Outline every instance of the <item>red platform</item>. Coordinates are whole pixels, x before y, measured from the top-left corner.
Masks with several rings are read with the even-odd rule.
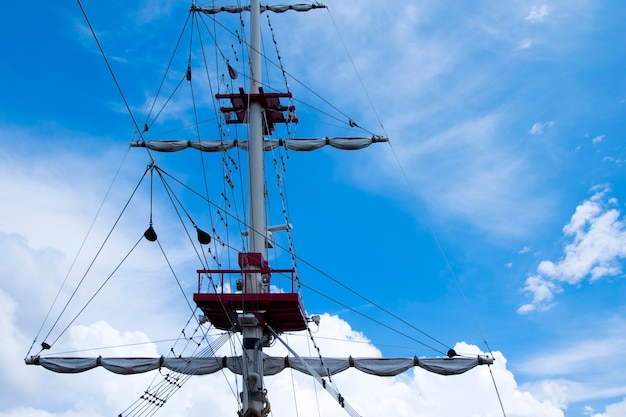
[[[307,328],[306,314],[299,293],[196,293],[193,297],[194,301],[207,317],[214,327],[224,330],[234,329],[241,330],[237,320],[238,312],[254,313],[259,321],[259,325],[263,326],[268,325],[278,333],[303,330]]]
[[[239,313],[253,313],[257,317],[260,326],[268,325],[278,333],[303,330],[307,329],[307,316],[299,293],[295,292],[293,287],[295,270],[291,269],[271,269],[260,253],[239,253],[239,263],[241,270],[198,270],[198,292],[193,295],[194,301],[208,319],[216,328],[224,330],[234,329],[240,331],[238,317]],[[236,274],[243,275],[250,273],[260,273],[267,281],[267,288],[271,288],[269,284],[272,273],[291,273],[292,288],[290,293],[279,292],[273,293],[268,292],[258,293],[242,292],[223,292],[224,286],[224,276],[228,274]],[[221,278],[221,291],[204,293],[200,291],[200,282],[204,274],[219,274]]]

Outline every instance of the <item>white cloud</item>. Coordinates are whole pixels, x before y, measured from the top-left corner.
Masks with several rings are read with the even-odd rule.
[[[592,417],[622,417],[626,415],[626,397],[621,402],[607,405],[604,412],[597,414],[593,412],[593,409],[589,409],[588,415]]]
[[[535,310],[544,311],[552,307],[552,301],[554,298],[554,293],[561,290],[553,283],[544,279],[540,276],[532,276],[526,279],[524,291],[533,294],[533,299],[532,303],[522,305],[518,310],[519,313],[527,313]]]
[[[575,340],[556,351],[549,350],[544,353],[535,353],[533,357],[525,361],[527,368],[527,374],[549,378],[563,378],[573,374],[590,376],[591,375],[602,375],[606,386],[620,386],[619,378],[624,379],[621,370],[626,364],[626,359],[615,356],[615,352],[626,348],[626,336],[624,332],[626,328],[623,322],[611,321],[606,324],[598,326],[598,331],[594,338]],[[597,381],[601,384],[602,377]],[[626,391],[626,386],[621,388]],[[590,395],[589,391],[586,395]]]
[[[433,208],[434,215],[440,220],[462,222],[482,230],[492,236],[522,236],[529,232],[526,224],[537,222],[537,215],[552,203],[539,193],[531,199],[526,197],[535,189],[535,172],[531,172],[526,158],[508,147],[498,134],[502,120],[498,113],[484,117],[456,123],[448,129],[425,139],[417,146],[407,143],[399,144],[397,152],[402,166],[410,168],[406,175]]]
[[[604,139],[606,135],[601,135],[597,136],[592,139],[592,143],[595,144],[599,143]]]
[[[595,187],[596,193],[577,207],[568,224],[563,229],[564,237],[570,241],[565,245],[563,257],[559,261],[544,260],[537,266],[537,273],[527,278],[524,291],[532,295],[533,299],[531,303],[523,305],[518,311],[524,313],[535,310],[543,311],[551,307],[555,293],[562,291],[562,284],[577,285],[586,278],[591,282],[607,277],[617,276],[622,270],[622,261],[626,256],[626,224],[622,218],[616,200],[612,198],[607,198],[608,189]]]
[[[613,318],[593,325],[594,331],[592,335],[586,330],[577,335],[572,335],[568,340],[556,342],[546,341],[543,349],[535,350],[520,361],[523,365],[526,382],[519,388],[530,393],[540,401],[547,401],[558,406],[562,409],[566,409],[572,404],[586,405],[591,401],[616,401],[626,395],[626,381],[623,370],[626,366],[626,358],[614,353],[626,349],[626,325],[623,318]],[[594,415],[595,412],[588,407],[586,415]]]
[[[543,134],[545,130],[548,130],[554,126],[556,122],[554,121],[550,121],[546,122],[538,122],[534,124],[533,125],[529,131],[530,134],[534,135],[538,135]]]
[[[530,48],[533,44],[532,40],[528,39],[525,39],[521,41],[515,49],[517,50],[521,50]]]
[[[543,4],[539,6],[532,6],[531,10],[529,14],[526,18],[527,21],[532,22],[538,22],[544,20],[544,18],[550,14],[551,10],[548,5]]]

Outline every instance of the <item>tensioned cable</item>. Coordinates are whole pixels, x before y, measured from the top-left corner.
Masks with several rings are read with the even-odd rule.
[[[131,201],[138,189],[149,169],[149,166],[144,172],[138,183],[132,193],[104,240],[90,264],[76,287],[65,305],[59,314],[59,315],[44,338],[47,339],[50,335],[52,331],[56,326],[62,315],[63,315],[73,298],[84,281],[87,275],[93,266],[96,260],[100,254],[121,218]],[[58,340],[58,336],[54,341]]]
[[[144,131],[147,131],[152,124],[153,124],[173,98],[176,93],[185,80],[185,75],[183,75],[176,86],[172,91],[163,104],[152,120],[152,121],[149,125],[147,120],[144,128]],[[158,96],[156,96],[151,109],[150,108],[150,113],[152,112],[156,103]]]
[[[450,273],[454,280],[458,290],[461,295],[468,310],[491,356],[493,357],[493,353],[477,320],[461,287],[457,277],[453,270],[451,265],[430,223],[429,228],[432,236],[445,263]],[[363,89],[381,127],[385,131],[383,124],[377,111],[357,70],[353,60],[347,49],[345,43],[333,18],[329,8],[326,8],[329,16],[355,71]],[[414,197],[417,196],[406,174],[394,149],[389,140],[389,145],[406,181]],[[503,414],[506,417],[506,413],[502,401],[495,379],[490,366],[489,370],[496,392]]]
[[[165,339],[153,341],[131,343],[125,344],[106,346],[101,346],[60,352],[55,353],[56,356],[63,355],[74,354],[82,352],[97,351],[101,351],[111,349],[116,349],[136,346],[157,344],[175,342],[181,339],[179,338],[174,338],[170,339]],[[193,338],[203,340],[205,336],[198,336]],[[45,357],[48,355],[41,355],[41,357]]]
[[[193,226],[197,228],[197,226],[172,188],[162,175],[166,175],[181,184],[180,182],[157,166],[154,166],[158,173],[167,194],[189,240],[198,258],[203,265],[204,266],[208,265],[208,261],[204,256],[204,252],[197,249],[187,227],[184,222],[178,207],[183,211]],[[204,196],[198,195],[210,204],[214,204]],[[212,283],[214,289],[216,284]],[[199,256],[201,252],[203,256]],[[211,240],[218,240],[214,238]]]
[[[461,287],[458,279],[434,230],[431,224],[427,222],[430,233],[445,263],[448,270],[454,281],[457,288],[474,323],[480,334],[491,357],[493,357],[493,353],[490,347],[471,307]],[[413,197],[417,199],[417,194],[410,181],[401,163],[399,158],[390,142],[389,141],[389,146],[407,185]],[[489,369],[498,399],[504,416],[506,417],[506,413],[502,401],[497,385],[490,366]]]
[[[321,413],[320,400],[318,394],[318,390],[314,388],[316,409],[318,417],[321,417]],[[309,356],[313,356],[311,354],[311,346],[309,342],[310,339],[307,339],[307,347],[309,355]],[[313,387],[315,387],[315,380],[311,381]],[[287,340],[290,334],[286,334],[285,337]],[[292,378],[293,380],[293,374],[294,370],[292,369],[291,368]],[[309,328],[311,327],[307,326],[307,330],[311,329]],[[295,391],[294,394],[295,396]]]
[[[195,312],[193,312],[187,322],[183,328],[181,332],[183,337],[187,342],[187,347],[191,341],[185,336],[185,329],[191,321],[191,319],[195,317]],[[181,339],[181,335],[174,341],[174,345],[170,349],[171,354],[174,355],[174,348]],[[148,386],[149,389],[153,385],[158,378],[156,374],[152,380],[152,381]],[[164,376],[159,368],[159,370],[158,375]],[[206,340],[206,334],[203,334],[203,339],[201,340]],[[196,332],[200,326],[199,324],[196,328]],[[201,342],[197,342],[198,346],[199,346]],[[137,400],[133,403],[133,404],[137,403]],[[129,407],[128,406],[127,411]],[[194,333],[195,335],[195,330]]]
[[[288,76],[296,82],[343,116],[343,119],[324,111],[316,107],[301,100],[291,98],[293,102],[299,103],[317,112],[325,115],[330,118],[334,119],[344,125],[348,125],[353,128],[355,127],[369,134],[374,134],[373,132],[355,123],[352,118],[319,94],[314,91],[314,90],[292,74],[285,70],[281,62],[277,63],[267,57],[262,51],[257,51],[264,58],[266,63],[268,63],[281,70],[284,78]],[[238,38],[243,45],[249,46],[245,40],[241,38],[238,33],[234,33],[232,30],[221,23],[213,16],[209,17],[213,20],[214,24],[218,25],[227,32]],[[373,107],[373,105],[366,90],[364,89],[371,106]],[[374,110],[382,128],[382,123],[375,109]],[[271,88],[272,87],[262,82],[263,87]],[[363,82],[357,72],[357,74],[363,86]],[[243,74],[244,78],[248,79],[247,75]]]
[[[442,256],[450,273],[454,279],[456,285],[473,319],[490,354],[492,354],[491,350],[487,342],[483,332],[478,323],[461,288],[457,277],[453,270],[449,261],[433,229],[429,224],[430,232],[434,239],[438,249]],[[383,131],[385,130],[381,120],[372,101],[357,70],[353,60],[348,50],[336,24],[328,7],[326,9],[335,29],[349,58],[360,83],[376,116]],[[406,173],[402,166],[398,157],[389,140],[390,147],[398,165],[402,172],[404,178],[412,193],[415,198],[417,197],[416,193],[410,182]]]
[[[284,173],[284,162],[281,154],[281,159],[283,171],[279,173],[276,157],[274,157],[274,166],[277,172],[277,177],[285,223],[289,225],[289,218],[285,199],[286,191],[286,187],[284,187],[284,180],[282,176]],[[338,390],[337,386],[335,384],[329,369],[325,365],[323,356],[309,327],[307,326],[310,341],[311,341],[316,351],[322,365],[322,367],[326,369],[326,375],[330,383]],[[282,72],[287,90],[289,91],[289,87],[285,69],[284,69],[276,40],[269,16],[267,14],[267,20],[272,36],[272,40],[275,46],[279,65]],[[291,255],[294,268],[296,268],[296,257],[294,251],[293,242],[291,238],[291,233],[287,230],[289,245],[288,251]],[[301,289],[301,284],[298,276],[296,272],[295,278],[299,292]],[[317,394],[317,390],[315,390],[316,396],[316,404],[318,401]],[[319,403],[317,409],[319,416],[320,412]],[[290,103],[294,103],[292,99]]]
[[[297,258],[318,272],[349,291],[386,313],[439,344],[447,349],[450,349],[450,347],[437,339],[381,306],[364,296],[355,291],[330,275],[326,273],[300,257]],[[302,285],[324,297],[325,297],[342,306],[349,309],[362,316],[371,320],[416,342],[437,352],[446,354],[440,350],[426,344],[381,322],[366,315],[361,312],[327,296],[327,295],[308,286]],[[203,199],[204,197],[185,184],[178,182],[182,185]],[[236,217],[226,211],[226,214],[234,218]],[[179,181],[176,178],[172,177],[175,181]],[[164,174],[169,175],[165,171]],[[277,243],[276,246],[281,247]]]
[[[443,258],[450,273],[454,280],[458,290],[461,295],[468,310],[491,356],[493,357],[493,353],[475,316],[464,293],[461,288],[457,277],[448,259],[444,250],[431,225],[429,223],[428,227],[440,253]],[[383,131],[385,131],[384,127],[376,109],[367,91],[364,86],[363,81],[358,72],[343,40],[340,34],[337,26],[328,8],[327,9],[328,14],[349,57],[356,74],[364,90],[370,104],[376,116]],[[415,199],[417,195],[410,182],[390,141],[389,145],[399,167]],[[503,414],[506,417],[506,415],[498,388],[490,366],[489,369]]]
[[[335,299],[320,291],[316,290],[306,284],[300,283],[301,286],[325,298],[359,315],[380,325],[413,341],[434,351],[445,355],[446,353],[414,338],[405,333],[398,330],[374,318],[367,315],[362,312],[343,303]],[[420,330],[415,328],[418,331],[448,349],[450,348],[446,345]],[[385,310],[375,304],[373,305],[386,312]],[[357,296],[362,297],[359,293],[355,293]],[[325,275],[323,271],[317,271]],[[409,324],[405,322],[408,326],[414,327]]]
[[[343,123],[349,123],[352,119],[345,113],[326,99],[316,92],[302,81],[289,72],[281,68],[281,66],[267,57],[263,55],[262,51],[257,51],[253,48],[258,53],[265,58],[266,62],[282,70],[284,75],[288,76],[315,96],[321,100],[340,114],[345,117],[348,121],[344,120]],[[251,46],[237,34],[223,24],[217,21],[211,14],[210,18],[219,26],[232,35],[239,38],[242,43],[249,47]],[[342,121],[342,120],[327,113],[327,116],[334,118],[339,121]],[[355,126],[369,133],[373,133],[359,126]],[[325,113],[320,110],[317,110],[321,113]],[[314,109],[314,107],[310,106],[309,107]],[[295,100],[293,100],[299,102],[301,101]]]
[[[191,216],[185,208],[181,201],[178,197],[174,192],[172,188],[167,182],[163,176],[163,174],[168,175],[167,173],[157,166],[154,166],[166,192],[169,198],[186,233],[189,240],[192,244],[198,258],[203,265],[206,266],[206,259],[203,259],[196,247],[179,211],[178,210],[178,206],[182,210],[193,226],[197,227]]]
[[[196,342],[194,336],[199,331],[197,330],[203,328],[201,323],[198,323],[191,337],[187,337],[185,333],[185,328],[181,329],[182,337],[187,343],[183,348],[183,353],[192,341],[196,346],[191,353],[191,357],[214,357],[217,349],[219,349],[231,335],[226,332],[222,333],[210,343],[207,338],[209,329],[203,330],[202,338],[200,338],[208,343],[208,348],[203,348],[200,353],[196,353],[202,342]],[[199,367],[190,365],[185,368],[185,373],[194,374]],[[161,395],[162,387],[157,387],[150,393],[155,396]],[[195,318],[195,310],[191,315],[185,327]],[[229,386],[234,396],[236,396],[227,378],[226,382]],[[171,349],[171,355],[176,356],[174,350],[176,343]],[[182,384],[175,384],[180,388]],[[175,392],[171,392],[168,396],[169,397]],[[172,374],[178,374],[177,372],[173,371]],[[225,376],[223,369],[221,371],[224,376]],[[177,341],[177,342],[181,340],[180,336]],[[167,378],[168,374],[163,376]],[[178,377],[173,377],[178,380]]]
[[[63,287],[66,282],[85,243],[101,210],[103,205],[111,190],[113,184],[119,173],[128,152],[123,159],[107,192],[85,237],[76,255],[60,288],[54,299],[50,308],[45,317],[43,322],[34,339],[32,344],[27,353],[27,357],[31,351],[45,324],[58,298]],[[126,99],[109,62],[83,6],[80,0],[77,0],[79,7],[106,64],[132,120],[136,128],[137,133],[143,141],[142,134],[140,130],[129,105]],[[53,326],[54,327],[58,321],[58,318]],[[46,334],[47,339],[50,333]]]
[[[159,95],[164,85],[167,75],[175,57],[185,31],[188,24],[191,13],[188,13],[187,18],[184,24],[168,63],[164,72],[164,74],[156,93],[155,98],[150,109],[150,110],[146,116],[146,125],[150,126],[156,119],[170,100],[175,92],[178,88],[182,82],[182,79],[176,88],[167,100],[159,111],[155,116],[152,123],[148,124],[149,119],[153,111],[157,101]]]
[[[341,119],[328,113],[314,107],[302,101],[294,99],[295,102],[298,102],[306,106],[330,117],[344,124],[349,124],[353,127],[357,127],[366,132],[372,134],[371,131],[353,123],[352,119],[345,113],[327,100],[292,74],[285,70],[281,63],[277,63],[270,59],[260,51],[256,51],[264,57],[265,61],[280,69],[285,79],[287,75],[314,95],[347,119]],[[217,25],[233,36],[237,37],[244,46],[250,46],[239,34],[234,32],[223,24],[216,20],[214,16],[210,16],[211,20]],[[373,107],[370,96],[365,89],[364,89],[371,106]],[[383,125],[374,107],[375,114],[381,126]],[[357,74],[359,79],[362,86],[363,86],[363,82],[358,73]],[[224,56],[221,50],[219,51],[225,61],[228,62]],[[347,49],[342,38],[342,42],[347,54]],[[354,63],[348,53],[351,60],[352,64],[356,71]],[[242,74],[244,78],[248,78],[247,74]],[[206,28],[207,26],[203,19],[201,19]],[[336,31],[338,31],[335,24]]]
[[[280,341],[283,345],[307,370],[312,377],[319,382],[320,386],[330,393],[331,395],[350,416],[355,417],[360,417],[360,414],[354,410],[341,394],[334,388],[327,384],[323,378],[317,373],[315,369],[305,362],[286,342],[282,340],[276,332],[268,325],[269,331],[273,334],[276,339]]]
[[[126,152],[104,196],[81,244],[76,254],[52,303],[29,349],[26,355],[27,358],[41,333],[66,283],[88,239],[110,193],[120,173],[130,149],[130,147],[128,147]]]
[[[309,337],[309,339],[313,345],[317,353],[320,363],[325,370],[329,381],[338,391],[338,388],[333,379],[330,369],[326,364],[324,358],[318,345],[309,326],[307,326],[307,330]],[[309,350],[310,353],[310,347]]]
[[[297,258],[312,268],[316,271],[355,295],[377,308],[406,325],[432,340],[433,341],[449,349],[450,347],[422,330],[416,327],[402,318],[381,306],[370,299],[362,295],[325,272],[303,259],[299,257]],[[308,287],[306,288],[313,289]]]
[[[167,172],[159,168],[159,171],[166,175],[183,187],[200,198],[206,200],[206,197],[203,195],[179,180]],[[208,200],[208,203],[216,208],[225,212],[227,217],[231,218],[241,224],[245,227],[248,227],[245,221],[239,218],[231,213],[227,210],[210,200]]]
[[[169,175],[156,166],[154,166],[162,182],[168,196],[174,208],[186,234],[194,249],[198,258],[202,264],[206,266],[208,264],[207,260],[201,257],[185,224],[179,211],[178,206],[182,209],[192,223],[195,224],[181,202],[173,191],[168,183],[164,179],[162,174]],[[192,308],[176,275],[167,258],[163,252],[170,267],[171,271],[174,275],[184,297],[191,309]],[[208,275],[209,284],[215,292],[217,295],[218,293],[217,286],[210,275]],[[219,296],[218,299],[221,305],[222,309],[226,310],[225,306]],[[231,326],[235,326],[231,319],[228,315],[229,321]],[[210,200],[206,200],[212,204]],[[203,251],[200,252],[204,255]]]
[[[166,262],[170,270],[174,277],[179,288],[180,289],[184,299],[192,312],[192,314],[195,310],[192,306],[189,300],[175,271],[174,270],[172,265],[169,259],[166,254],[164,249],[159,240],[157,238],[157,243]]]
[[[129,251],[122,259],[119,264],[115,267],[111,273],[100,286],[95,292],[87,301],[85,304],[75,316],[60,333],[54,340],[51,345],[54,345],[58,340],[69,328],[75,321],[84,311],[91,302],[109,281],[126,260],[129,256],[139,244],[144,237],[142,234],[138,240]]]
[[[194,119],[194,125],[198,143],[201,142],[198,113],[193,85],[192,66],[191,64],[192,60],[193,40],[194,28],[197,28],[201,47],[201,50],[203,50],[199,28],[196,24],[196,20],[195,15],[191,23],[188,59],[188,74],[187,79],[189,83],[189,89],[191,97]],[[204,155],[200,152],[200,157],[204,183],[206,199],[209,200],[209,191],[207,177],[207,173],[205,164]],[[211,224],[213,224],[211,211],[209,206],[209,215],[211,220]],[[192,218],[186,213],[190,220]],[[207,263],[206,258],[203,262]],[[204,256],[204,251],[202,251],[202,252]]]
[[[151,133],[149,139],[152,140],[160,137],[167,136],[180,131],[183,131],[195,126],[192,122],[191,124],[187,124],[173,129],[156,133]],[[197,123],[200,125],[213,122],[217,119],[213,118],[211,119],[205,119]],[[180,82],[184,81],[184,77],[182,77]]]
[[[289,372],[291,383],[291,390],[292,396],[295,412],[295,416],[297,417],[300,415],[299,411],[298,402],[298,398],[296,392],[296,384],[294,374],[294,369],[290,367]],[[313,391],[315,396],[315,403],[317,406],[318,412],[318,416],[320,415],[319,410],[319,400],[317,394],[317,390],[315,389]],[[287,344],[289,344],[289,335],[285,333],[285,339],[287,340]],[[314,389],[315,387],[315,382],[312,380]],[[309,351],[310,354],[310,348]]]
[[[298,267],[295,254],[295,247],[290,227],[290,219],[287,195],[287,189],[285,181],[286,167],[285,159],[289,157],[286,149],[283,151],[280,147],[271,150],[273,158],[273,163],[276,174],[277,188],[279,191],[279,195],[284,223],[287,227],[286,233],[288,241],[288,252],[291,258],[292,264],[295,272],[293,278],[296,282],[298,292],[300,292],[300,285],[298,271]],[[274,30],[271,23],[270,14],[266,15],[267,24],[270,30],[271,35],[271,39],[274,45],[276,54],[283,79],[286,91],[290,92],[289,84],[280,53]],[[291,121],[286,124],[287,135],[285,136],[289,139],[295,138],[295,128],[296,124]],[[289,96],[289,105],[293,105],[293,98]],[[267,58],[265,62],[270,62]]]
[[[223,131],[224,126],[217,110],[218,106],[215,103],[214,87],[209,74],[209,69],[202,36],[201,35],[200,26],[198,23],[196,26],[206,75],[208,82],[211,95],[214,104],[215,120],[219,120],[218,127],[220,140],[224,138],[227,134]],[[200,14],[200,20],[216,47],[215,63],[217,68],[218,58],[217,53],[219,53],[226,64],[229,68],[229,76],[231,67],[228,60],[217,43],[216,35],[214,36],[202,14]],[[228,158],[224,157],[229,154],[227,154],[224,150],[222,153],[223,169],[223,173],[224,177],[231,186],[230,193],[234,195],[234,186],[230,178],[230,170],[227,166]],[[208,189],[208,185],[206,179],[206,171],[204,158],[202,155],[202,166],[205,182],[205,189],[207,200],[209,196]],[[226,195],[228,192],[225,183],[222,193],[224,204],[230,207],[230,201]],[[219,253],[216,246],[216,252],[213,256],[217,263],[221,264],[217,257]],[[237,199],[233,198],[233,203],[235,206],[235,212],[239,211],[237,204]],[[226,237],[228,247],[229,245],[230,237],[227,232]],[[231,157],[230,160],[236,169],[237,165]],[[217,23],[215,19],[213,19],[214,28]],[[213,213],[209,210],[212,222]],[[228,221],[223,224],[228,228]],[[230,89],[231,94],[233,89],[231,84]]]
[[[191,378],[200,365],[195,365],[190,361],[180,372],[176,371],[168,371],[160,382],[154,386],[148,388],[141,397],[119,415],[124,417],[137,416],[153,416],[171,397],[186,382]],[[209,358],[213,357],[217,360],[214,353],[227,342],[230,337],[228,334],[224,334],[213,341],[198,353],[197,358]]]
[[[385,130],[380,117],[367,90],[363,81],[349,52],[337,25],[333,18],[328,7],[326,9],[332,23],[338,36],[351,63],[355,73],[372,109],[374,112],[382,130],[385,131]]]
[[[81,0],[77,0],[78,4],[95,41],[112,77],[125,105],[128,112],[136,129],[137,133],[143,142],[143,136],[138,124],[135,118],[128,102],[115,75],[107,57],[92,26],[90,21],[82,4]]]
[[[492,381],[494,385],[494,388],[496,392],[500,407],[504,417],[506,417],[506,413],[498,387],[490,365],[488,365],[488,367]]]
[[[415,350],[414,346],[391,344],[381,342],[373,340],[362,341],[356,340],[347,340],[342,338],[338,338],[319,336],[315,336],[316,339],[329,340],[329,341],[340,342],[351,344],[359,344],[368,345],[372,344],[378,347],[378,346],[389,347],[399,349]],[[292,337],[308,337],[301,334],[289,332],[283,333]]]
[[[196,29],[202,57],[204,65],[205,73],[208,83],[213,103],[215,103],[213,84],[209,75],[207,59],[205,52],[203,40],[201,35],[200,26],[197,21],[195,13],[192,23],[192,32],[194,25]],[[194,94],[193,85],[193,79],[189,81],[192,98],[194,114],[195,126],[198,143],[200,143],[201,139],[198,116]],[[203,176],[206,199],[210,200],[209,186],[207,178],[207,172],[204,154],[200,152],[200,158]],[[215,248],[215,252],[212,256],[218,264],[219,252],[217,249],[217,242],[214,242]],[[211,225],[214,225],[213,214],[210,207],[207,203],[208,212]],[[205,22],[201,20],[204,24],[207,31],[213,40],[218,50],[217,43],[211,34]],[[218,115],[217,106],[213,105],[215,120],[219,120]],[[189,56],[191,61],[191,39]],[[221,123],[219,123],[220,136],[221,138]],[[222,53],[223,59],[227,61],[223,55]]]
[[[329,274],[323,271],[301,257],[296,256],[296,258],[315,270],[316,271],[357,296],[365,301],[418,332],[447,349],[451,349],[449,346],[410,323],[366,297],[357,292]],[[380,323],[380,322],[365,315],[361,312],[345,305],[336,300],[330,298],[325,294],[307,286],[307,288],[329,299],[346,308],[350,309],[358,314],[370,319],[375,322]],[[184,187],[201,198],[206,198],[192,188],[172,177],[166,172],[162,172]],[[407,336],[411,339],[438,352],[445,353],[432,347]],[[238,219],[227,211],[225,211],[226,215],[233,218],[242,223],[245,224],[243,220]],[[274,245],[284,250],[289,250],[276,243]],[[396,331],[392,328],[390,326],[384,325],[390,329]],[[215,203],[209,202],[210,204],[215,205]]]

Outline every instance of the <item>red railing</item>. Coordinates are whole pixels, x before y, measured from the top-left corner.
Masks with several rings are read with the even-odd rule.
[[[291,273],[291,292],[294,293],[295,273],[295,269],[273,269],[265,267],[260,269],[234,269],[230,270],[216,269],[209,269],[197,270],[198,276],[198,293],[201,293],[202,274],[220,274],[220,293],[224,294],[224,279],[225,275],[238,274],[242,276],[242,281],[245,286],[245,280],[243,277],[244,274],[253,273],[267,276],[267,282],[268,290],[269,292],[271,277],[272,273]],[[243,290],[246,291],[244,286]]]

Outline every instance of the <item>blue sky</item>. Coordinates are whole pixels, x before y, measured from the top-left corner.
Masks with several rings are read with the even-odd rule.
[[[623,271],[626,254],[625,130],[626,102],[626,5],[609,1],[478,1],[463,5],[430,1],[379,4],[366,0],[356,6],[329,0],[329,10],[271,16],[285,69],[369,131],[389,135],[391,142],[355,152],[325,149],[310,153],[289,153],[287,173],[290,215],[303,283],[404,332],[409,330],[370,304],[369,299],[438,339],[472,353],[487,350],[482,335],[496,355],[494,372],[508,416],[623,416],[626,412],[626,363],[620,352],[626,344],[626,285]],[[148,376],[128,379],[98,371],[90,375],[58,376],[21,362],[119,166],[121,170],[110,199],[121,202],[148,162],[145,152],[127,148],[135,130],[76,3],[56,4],[34,1],[25,12],[23,5],[6,4],[1,27],[0,96],[0,246],[5,258],[0,267],[0,328],[5,329],[2,387],[0,417],[116,414],[145,387]],[[86,3],[86,8],[131,107],[142,119],[190,4],[178,1]],[[187,319],[177,288],[147,276],[139,261],[128,266],[141,278],[112,288],[72,331],[67,346],[108,345],[172,338]],[[414,374],[378,381],[355,375],[345,382],[348,401],[365,415],[376,415],[379,409],[367,405],[373,394],[394,400],[394,414],[406,415],[416,403],[423,415],[442,416],[469,411],[482,416],[502,415],[488,373],[484,369],[452,380]],[[347,354],[398,356],[433,354],[422,347],[305,288],[303,297],[309,312],[325,314],[320,335],[328,356]],[[298,135],[350,135],[337,122],[313,124],[307,103],[332,113],[295,80],[289,80],[301,120]],[[207,407],[233,413],[232,403],[202,397],[202,378],[178,395],[197,412]],[[146,225],[145,195],[124,220],[129,231],[116,241],[121,249]],[[172,258],[192,272],[184,283],[191,294],[197,265],[175,244]],[[157,157],[164,169],[180,170],[194,154],[190,152]],[[188,120],[183,103],[175,100],[163,126]],[[308,262],[364,296],[361,300],[307,266]],[[144,346],[121,354],[161,355],[164,346]],[[338,339],[363,342],[346,348]],[[102,215],[106,220],[115,213],[105,206]],[[169,227],[160,226],[159,237],[170,234]],[[154,263],[147,274],[164,272]],[[452,391],[459,399],[452,402],[445,396]],[[144,260],[156,255],[146,247]]]

